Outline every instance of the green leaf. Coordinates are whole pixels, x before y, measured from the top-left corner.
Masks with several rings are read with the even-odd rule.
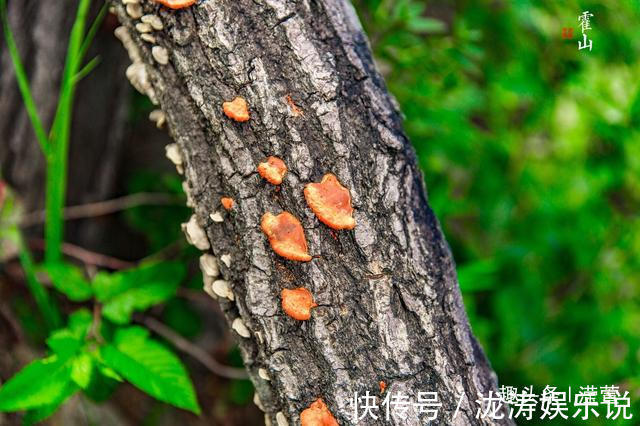
[[[69,316],[68,322],[68,326],[69,330],[77,336],[82,339],[84,339],[88,333],[91,327],[93,321],[93,317],[91,313],[85,308],[80,309],[75,311]]]
[[[174,354],[160,343],[149,338],[148,331],[140,327],[131,327],[124,329],[120,329],[116,333],[113,345],[109,344],[101,349],[102,356],[107,364],[134,385],[157,399],[198,414],[200,410],[192,384],[182,363]]]
[[[91,381],[93,368],[93,358],[86,352],[82,352],[73,360],[71,374],[71,378],[81,389],[86,389]]]
[[[124,324],[130,321],[132,313],[137,310],[143,310],[149,307],[167,300],[173,296],[179,284],[184,277],[186,272],[184,265],[178,262],[163,262],[161,263],[146,264],[137,268],[112,274],[100,273],[95,277],[93,284],[98,300],[104,303],[102,312],[105,317],[118,324]]]
[[[27,411],[23,418],[23,426],[29,426],[42,421],[54,414],[62,404],[77,392],[78,388],[74,382],[68,381],[55,402]]]
[[[69,329],[62,329],[53,332],[47,339],[46,342],[53,352],[61,358],[59,359],[66,359],[74,355],[84,343],[83,339],[80,338]]]
[[[71,363],[54,355],[48,358],[32,362],[15,375],[0,388],[0,411],[14,411],[30,409],[46,405],[55,404],[68,392],[68,386],[71,380]]]
[[[70,264],[61,262],[45,264],[44,267],[54,286],[57,290],[65,294],[70,300],[78,302],[87,300],[91,298],[93,294],[91,286],[84,276],[80,268]]]

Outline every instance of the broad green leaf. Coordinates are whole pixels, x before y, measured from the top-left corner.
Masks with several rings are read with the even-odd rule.
[[[67,263],[60,262],[45,264],[44,267],[54,286],[57,290],[65,294],[71,301],[84,301],[89,299],[93,296],[93,291],[91,286],[84,276],[80,268]]]
[[[67,387],[71,380],[71,363],[67,360],[63,360],[54,355],[48,358],[32,362],[14,376],[0,388],[0,411],[13,411],[24,410],[57,403],[62,396],[68,391]]]
[[[65,359],[70,357],[76,353],[85,342],[81,339],[69,329],[62,329],[53,332],[47,339],[46,342],[53,352],[58,355],[60,359]]]
[[[23,426],[29,426],[41,422],[55,413],[59,408],[63,404],[74,394],[79,390],[77,386],[73,381],[68,381],[62,391],[59,395],[55,402],[27,411],[23,418]]]
[[[87,352],[82,352],[74,359],[72,363],[71,378],[81,389],[86,389],[91,381],[93,369],[93,358]]]
[[[165,301],[175,294],[176,289],[186,273],[184,265],[178,262],[161,262],[163,263],[146,264],[134,269],[111,274],[101,273],[97,275],[94,281],[94,287],[98,300],[104,303],[102,312],[104,316],[115,323],[122,324],[129,322],[133,311],[146,309],[151,306]]]
[[[91,327],[93,320],[92,314],[86,309],[82,308],[74,312],[69,316],[68,325],[69,330],[80,338],[84,339],[88,333]]]
[[[157,399],[198,414],[200,410],[192,384],[182,363],[174,354],[160,343],[149,338],[148,331],[140,327],[132,327],[119,330],[115,336],[114,343],[101,348],[102,356],[108,366],[112,368],[134,385]]]

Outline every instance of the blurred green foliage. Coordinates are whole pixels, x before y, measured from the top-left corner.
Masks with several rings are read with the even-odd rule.
[[[504,385],[534,385],[539,394],[546,384],[568,386],[617,384],[630,391],[635,422],[640,414],[640,146],[640,39],[637,34],[640,3],[608,0],[597,2],[472,1],[428,2],[409,0],[356,0],[355,5],[370,40],[379,66],[406,116],[405,127],[417,151],[427,184],[430,202],[442,224],[456,260],[466,307],[474,330]],[[577,18],[585,9],[593,13],[589,34],[594,50],[578,50],[578,38],[583,39]],[[574,28],[573,40],[561,39],[562,27]]]

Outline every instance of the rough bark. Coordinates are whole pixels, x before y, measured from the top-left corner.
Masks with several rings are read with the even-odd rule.
[[[127,57],[110,33],[106,22],[98,33],[87,59],[99,52],[103,63],[79,84],[74,111],[74,121],[70,147],[68,204],[76,205],[105,199],[113,195],[119,166],[130,87],[122,80],[113,76],[125,72]],[[9,20],[29,78],[33,95],[43,122],[48,129],[55,114],[67,43],[77,5],[77,1],[43,0],[8,1]],[[44,208],[45,163],[19,92],[9,54],[1,36],[0,73],[0,163],[1,174],[16,190],[21,197],[26,210],[31,211]],[[87,247],[97,247],[105,232],[105,227],[95,221],[69,223],[67,239]],[[95,2],[91,16],[95,16],[100,4]]]
[[[229,265],[219,260],[222,276],[231,283],[236,301],[220,300],[229,324],[240,317],[250,332],[250,337],[237,339],[268,421],[299,424],[299,413],[321,396],[341,424],[353,424],[353,393],[379,395],[379,381],[386,381],[388,392],[402,392],[415,401],[418,391],[436,391],[443,405],[435,424],[509,424],[508,420],[493,422],[475,419],[477,395],[496,391],[496,378],[470,330],[461,299],[453,259],[432,210],[428,207],[425,186],[412,148],[401,127],[401,117],[373,63],[367,40],[351,7],[345,0],[204,0],[187,9],[174,11],[143,0],[144,13],[158,14],[165,27],[153,33],[157,44],[167,49],[170,60],[164,66],[153,59],[151,44],[142,40],[123,4],[114,0],[118,15],[133,41],[127,45],[131,58],[144,63],[151,84],[143,89],[160,103],[184,158],[185,174],[199,224],[205,229],[215,258],[231,255]],[[315,218],[301,194],[305,183],[318,180],[329,171],[351,190],[357,224],[353,231],[332,232]],[[289,211],[302,220],[313,259],[310,263],[291,262],[274,254],[259,226],[263,213]],[[282,313],[279,296],[282,288],[309,287],[319,305],[308,322],[295,321]],[[290,170],[279,190],[259,177],[255,166],[270,154],[284,159]],[[250,103],[251,121],[238,124],[223,116],[221,102],[241,95]],[[407,420],[396,417],[386,422],[381,408],[379,420],[367,419],[364,424],[426,424],[425,417],[409,409]],[[222,195],[236,199],[236,207],[228,214],[219,207]],[[223,212],[224,222],[216,223],[208,216],[215,211]],[[295,114],[285,98],[289,95],[303,114]],[[262,367],[268,371],[270,382],[257,373]],[[460,412],[452,418],[461,395]]]

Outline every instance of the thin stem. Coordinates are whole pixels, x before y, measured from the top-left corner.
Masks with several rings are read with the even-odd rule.
[[[14,68],[19,89],[26,109],[37,139],[45,156],[48,156],[51,148],[50,143],[37,111],[26,72],[22,63],[14,37],[9,26],[6,4],[6,0],[0,0],[0,19],[2,23],[5,38],[7,46]]]
[[[222,377],[233,379],[247,379],[248,375],[245,369],[237,368],[224,365],[220,363],[212,357],[204,350],[198,346],[192,343],[162,323],[151,317],[144,317],[142,321],[146,327],[153,331],[168,341],[179,350],[188,354],[200,362],[213,373]]]
[[[20,261],[25,274],[27,285],[50,331],[60,327],[62,323],[62,319],[58,310],[49,297],[48,292],[38,279],[35,270],[35,266],[30,252],[20,232],[16,228],[16,240],[18,247]]]
[[[63,211],[66,192],[68,152],[74,93],[76,85],[74,80],[81,62],[80,56],[83,36],[90,0],[80,0],[74,24],[72,28],[62,82],[62,88],[52,132],[52,154],[48,159],[46,204],[47,218],[45,226],[45,234],[46,244],[45,257],[47,262],[56,262],[60,260],[64,226]]]
[[[100,64],[101,60],[99,56],[96,56],[91,60],[84,66],[80,70],[74,77],[74,84],[76,84],[90,73],[96,67]]]

